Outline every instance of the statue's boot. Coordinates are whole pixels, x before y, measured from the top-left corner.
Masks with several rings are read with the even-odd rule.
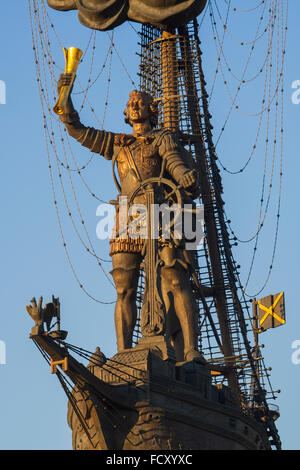
[[[195,360],[198,362],[205,364],[206,362],[201,352],[195,349],[196,348],[192,348],[185,352],[184,356],[184,360],[185,362],[189,362]]]

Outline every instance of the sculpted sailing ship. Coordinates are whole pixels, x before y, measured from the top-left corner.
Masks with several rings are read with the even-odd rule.
[[[264,373],[257,335],[268,327],[266,322],[272,317],[272,327],[285,323],[283,293],[277,295],[271,303],[253,300],[253,317],[251,323],[256,343],[251,347],[247,331],[248,308],[232,254],[229,230],[223,209],[222,186],[211,129],[208,98],[202,64],[197,18],[211,4],[205,0],[166,1],[116,0],[108,5],[101,0],[48,0],[48,5],[58,11],[78,10],[79,21],[86,27],[101,31],[110,30],[129,20],[142,24],[141,36],[140,89],[131,91],[125,111],[125,121],[133,128],[130,134],[110,132],[86,126],[81,121],[72,101],[72,89],[82,53],[78,48],[65,49],[66,68],[58,80],[58,100],[52,106],[69,135],[86,148],[112,162],[113,176],[118,192],[117,199],[111,202],[116,208],[115,224],[110,241],[111,273],[116,288],[115,323],[118,351],[111,359],[107,359],[98,347],[94,354],[65,342],[67,332],[60,330],[60,303],[56,298],[44,307],[34,299],[26,309],[35,322],[30,336],[51,364],[51,372],[56,374],[68,397],[68,423],[73,431],[73,449],[121,449],[125,450],[168,449],[281,449],[281,443],[275,424],[279,412],[270,408],[263,382]],[[198,223],[203,215],[204,237],[202,245],[196,250],[189,237],[196,223],[198,236],[202,229]],[[73,352],[90,360],[86,367],[73,357]],[[154,207],[165,207],[161,219],[155,219]],[[32,13],[38,15],[40,4],[34,0]],[[57,330],[53,330],[50,321],[56,317]]]

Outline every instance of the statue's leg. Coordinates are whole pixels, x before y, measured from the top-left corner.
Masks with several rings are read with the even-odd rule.
[[[197,305],[191,287],[188,266],[183,260],[179,249],[167,247],[163,247],[160,252],[160,256],[163,262],[162,273],[162,292],[164,298],[169,298],[169,308],[173,302],[176,319],[172,318],[172,309],[170,310],[171,316],[168,322],[169,326],[169,330],[173,340],[176,354],[179,360],[190,360],[196,357],[201,357],[201,355],[197,350]],[[175,326],[179,319],[181,331]]]
[[[141,258],[139,254],[131,253],[117,253],[112,256],[113,271],[111,271],[117,291],[117,299],[115,309],[115,323],[118,351],[131,348],[132,346],[132,337],[137,317],[136,296],[139,273],[139,269]]]
[[[175,310],[174,301],[174,297],[171,291],[169,277],[163,268],[160,277],[162,299],[165,307],[166,315],[166,332],[175,351],[177,361],[180,362],[184,361],[184,344],[182,331],[181,326],[179,320],[176,315]]]

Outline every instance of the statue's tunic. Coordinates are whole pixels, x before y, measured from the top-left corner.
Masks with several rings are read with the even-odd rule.
[[[184,174],[190,170],[182,156],[184,151],[173,134],[169,130],[152,131],[137,137],[130,135],[114,133],[83,126],[79,119],[78,113],[74,111],[73,113],[61,115],[61,119],[67,128],[68,133],[91,151],[101,155],[117,164],[120,183],[120,196],[125,196],[129,198],[137,186],[139,178],[142,181],[152,177],[158,177],[161,172],[162,164],[164,164],[167,177],[178,183]],[[110,255],[120,252],[141,253],[145,239],[137,237],[133,238],[126,234],[119,232],[120,215],[118,206],[116,206],[116,222],[110,242]],[[146,203],[144,194],[139,193],[134,200],[135,204]],[[130,162],[131,157],[134,162],[134,167]],[[124,226],[124,220],[121,225]]]

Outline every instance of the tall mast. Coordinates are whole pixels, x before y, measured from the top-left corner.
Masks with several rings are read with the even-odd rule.
[[[216,310],[218,317],[222,342],[222,348],[224,352],[226,365],[229,367],[228,382],[237,402],[240,402],[240,391],[238,381],[232,367],[232,358],[234,354],[228,320],[224,280],[218,242],[218,236],[214,211],[210,210],[214,206],[213,196],[214,190],[209,181],[206,154],[204,144],[204,139],[194,66],[194,57],[187,27],[186,26],[173,30],[163,31],[160,37],[148,43],[148,52],[145,44],[146,54],[160,43],[162,84],[160,91],[162,96],[155,96],[161,100],[164,127],[168,128],[177,133],[185,140],[189,140],[192,144],[193,152],[197,162],[204,212],[207,246],[209,254],[215,295]],[[182,133],[180,127],[184,118],[183,113],[188,116],[190,127],[190,134]],[[153,66],[153,59],[147,63],[145,70],[150,71]],[[203,96],[203,75],[200,79],[201,87],[200,91]],[[183,110],[182,108],[182,99],[184,95],[187,99]],[[142,71],[141,77],[144,81],[149,83],[149,78],[144,76]],[[144,58],[142,53],[142,70]],[[151,92],[156,91],[154,86],[154,90],[145,90]]]
[[[237,403],[245,409],[250,398],[253,381],[261,388],[247,333],[247,327],[245,316],[248,312],[248,307],[242,293],[236,265],[232,254],[231,243],[224,214],[222,195],[222,184],[213,142],[206,84],[203,71],[199,37],[195,20],[184,26],[163,31],[150,25],[143,25],[141,35],[140,85],[142,90],[149,92],[161,103],[161,114],[160,125],[168,128],[175,132],[193,156],[197,164],[201,191],[201,202],[204,206],[204,220],[205,238],[204,245],[197,252],[197,272],[199,283],[212,289],[214,294],[210,306],[210,314],[215,323],[214,328],[206,326],[205,331],[199,331],[199,345],[208,360],[224,365],[226,372],[221,383],[227,380],[228,385]],[[280,449],[280,440],[276,429],[271,420],[267,426],[271,433],[276,446]],[[206,314],[200,298],[199,303],[199,326]],[[214,337],[217,330],[221,339],[223,355],[220,359],[220,346]],[[247,382],[246,375],[252,376],[251,381]]]

